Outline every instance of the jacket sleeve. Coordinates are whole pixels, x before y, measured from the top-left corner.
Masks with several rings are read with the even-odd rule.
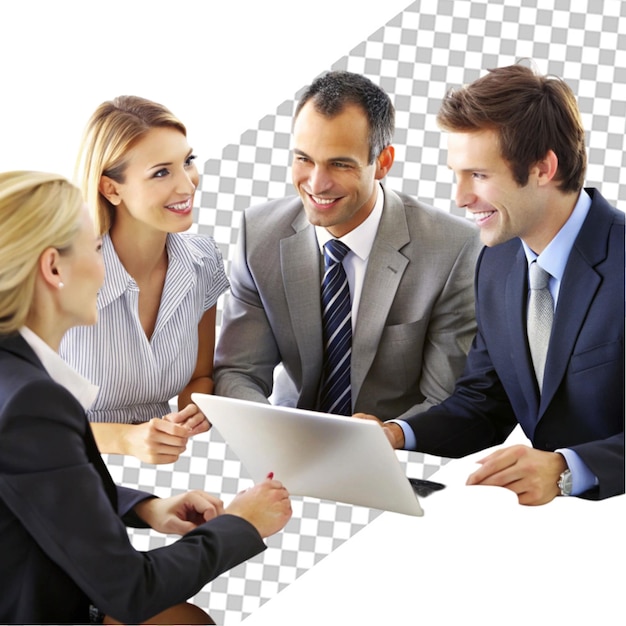
[[[624,431],[606,439],[587,443],[571,447],[580,457],[586,465],[598,479],[598,486],[582,494],[581,497],[588,499],[602,499],[625,493],[625,444]]]
[[[214,378],[216,395],[228,396],[256,402],[268,403],[268,397],[272,394],[274,369],[281,360],[279,350],[259,292],[248,266],[246,249],[247,235],[246,219],[244,214],[238,240],[236,255],[232,262],[230,274],[231,293],[226,296],[223,321],[215,356]]]
[[[456,458],[502,443],[518,424],[505,391],[493,366],[479,330],[469,352],[464,372],[458,381],[453,395],[428,411],[406,419],[415,434],[417,450],[431,454]]]
[[[146,552],[138,552],[131,546],[126,528],[105,490],[103,480],[88,456],[84,438],[88,423],[80,406],[66,390],[52,382],[39,380],[23,387],[3,407],[0,417],[0,497],[42,551],[68,575],[101,610],[126,623],[138,623],[174,604],[184,601],[221,573],[264,549],[264,543],[254,528],[241,518],[225,515],[204,524],[169,546]],[[122,490],[121,497],[128,505],[134,498],[130,490]],[[147,495],[136,491],[136,497],[141,500]]]

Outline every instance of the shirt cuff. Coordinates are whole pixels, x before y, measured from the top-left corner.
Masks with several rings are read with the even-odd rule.
[[[403,450],[416,450],[416,444],[417,444],[415,435],[408,423],[402,420],[393,419],[387,421],[398,425],[402,428],[404,435],[404,443]]]
[[[572,490],[571,495],[576,496],[584,493],[598,484],[598,479],[586,465],[577,453],[570,449],[565,448],[554,451],[562,455],[565,459],[572,476]]]

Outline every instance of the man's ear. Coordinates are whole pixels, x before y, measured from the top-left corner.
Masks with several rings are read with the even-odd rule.
[[[63,274],[60,262],[60,256],[59,251],[55,248],[49,247],[42,252],[39,258],[39,268],[41,276],[45,283],[55,289],[62,288],[64,284],[63,281]]]
[[[383,149],[376,159],[376,170],[375,179],[380,180],[385,177],[393,165],[395,154],[394,147],[390,145]]]
[[[118,187],[116,182],[112,179],[107,176],[102,176],[98,187],[100,192],[112,205],[117,206],[121,203],[121,198],[118,192]]]
[[[554,151],[549,150],[544,158],[537,162],[533,167],[536,171],[538,185],[542,186],[550,182],[556,177],[558,170],[558,158]]]

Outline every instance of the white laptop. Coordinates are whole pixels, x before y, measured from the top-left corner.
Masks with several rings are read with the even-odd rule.
[[[255,482],[260,482],[271,472],[281,481],[292,495],[312,497],[419,516],[423,513],[417,497],[381,427],[372,421],[293,408],[276,406],[217,396],[194,393],[191,397],[236,454]]]

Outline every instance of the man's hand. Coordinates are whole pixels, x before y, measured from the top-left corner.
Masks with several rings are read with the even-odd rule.
[[[515,492],[518,496],[518,503],[528,505],[538,505],[547,503],[560,494],[557,484],[560,475],[567,467],[564,457],[558,453],[542,451],[524,445],[517,445],[499,450],[478,461],[482,467],[468,477],[467,485],[489,485],[505,487]]]
[[[383,429],[389,441],[394,449],[403,449],[405,442],[404,433],[402,429],[398,424],[391,422],[384,422],[372,415],[363,413],[354,413],[353,417],[377,422]]]
[[[124,453],[135,456],[145,462],[153,464],[174,463],[185,450],[191,432],[185,427],[171,422],[165,419],[154,418],[149,421],[141,424],[131,425],[123,431],[123,445]]]
[[[173,412],[163,416],[164,420],[177,424],[184,427],[189,431],[188,436],[190,437],[209,430],[211,425],[205,416],[195,404],[191,403],[179,412]]]
[[[183,535],[205,522],[210,520],[224,512],[224,506],[220,499],[203,491],[195,490],[180,495],[167,498],[149,498],[138,503],[134,508],[136,514],[154,529],[160,532]]]
[[[255,486],[239,493],[226,508],[224,512],[244,518],[254,526],[262,537],[265,538],[281,530],[291,518],[292,510],[288,492],[279,481],[269,478]]]

